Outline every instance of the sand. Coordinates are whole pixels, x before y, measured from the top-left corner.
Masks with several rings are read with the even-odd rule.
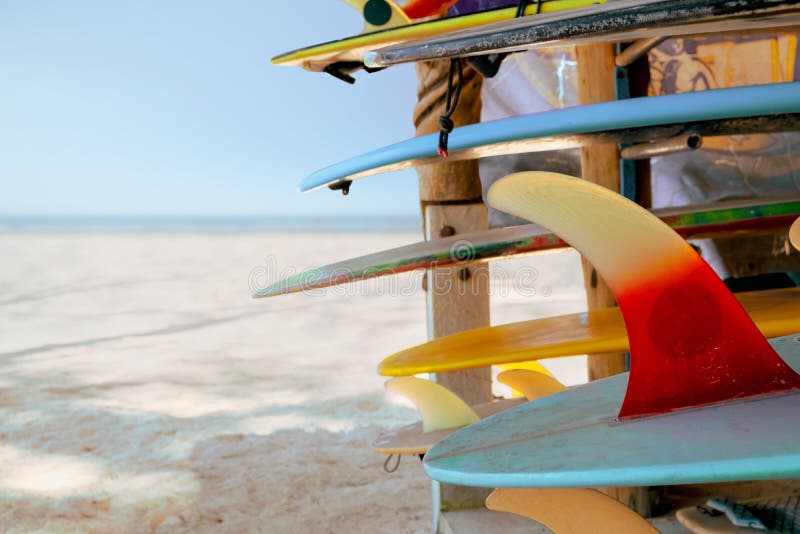
[[[0,234],[0,469],[0,532],[430,532],[430,486],[418,462],[406,460],[394,475],[383,472],[384,458],[371,452],[369,444],[383,426],[412,423],[415,412],[400,400],[387,397],[374,367],[387,354],[425,340],[424,294],[419,287],[419,275],[406,275],[333,290],[251,301],[250,290],[290,268],[299,269],[418,240],[416,231],[375,234],[338,233],[110,234]],[[495,324],[584,308],[578,257],[567,252],[497,263],[498,280],[492,311]],[[550,365],[568,384],[586,380],[582,359],[564,359]],[[514,279],[521,270],[530,276]]]

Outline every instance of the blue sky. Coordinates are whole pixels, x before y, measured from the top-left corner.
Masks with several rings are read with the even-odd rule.
[[[370,75],[360,74],[354,87],[325,75],[269,64],[270,56],[302,46],[359,32],[361,25],[357,12],[338,0],[312,0],[303,2],[176,0],[145,0],[136,2],[11,0],[0,5],[0,215],[271,215],[294,214],[344,215],[413,215],[418,211],[416,178],[413,170],[374,177],[355,183],[349,198],[326,190],[299,196],[295,184],[308,173],[348,157],[412,136],[411,114],[415,101],[416,78],[412,67],[405,66]]]

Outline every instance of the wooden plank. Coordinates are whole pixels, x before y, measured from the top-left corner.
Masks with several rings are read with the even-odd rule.
[[[457,265],[441,269],[429,270],[427,274],[428,336],[431,339],[470,329],[490,325],[489,306],[489,269],[486,263],[461,266]],[[467,205],[441,206],[430,205],[426,207],[426,238],[437,238],[443,228],[452,228],[456,235],[486,228],[488,224],[487,208],[482,203]],[[469,405],[491,401],[491,367],[472,370],[437,374],[436,381],[459,394]]]

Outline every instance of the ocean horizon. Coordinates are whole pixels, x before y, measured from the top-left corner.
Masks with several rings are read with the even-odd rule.
[[[0,216],[0,233],[241,233],[278,232],[383,232],[417,230],[421,228],[421,217],[409,215],[371,216],[209,216],[117,216],[77,215],[55,216]]]

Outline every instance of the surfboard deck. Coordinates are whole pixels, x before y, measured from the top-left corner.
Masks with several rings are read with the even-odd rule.
[[[700,92],[637,98],[571,107],[458,127],[450,134],[448,145],[451,160],[469,159],[506,154],[574,148],[593,142],[635,143],[693,133],[708,137],[723,135],[791,131],[800,128],[800,82],[707,90]],[[363,154],[317,171],[302,180],[298,186],[299,192],[308,192],[326,187],[339,186],[367,176],[442,161],[438,153],[438,133],[414,138]]]
[[[578,387],[528,403],[480,421],[453,434],[430,449],[424,460],[425,472],[434,480],[453,484],[484,487],[590,487],[686,484],[799,477],[800,473],[800,425],[786,423],[796,419],[800,409],[800,392],[771,395],[616,423],[616,417],[625,394],[628,377],[626,373]],[[795,335],[771,340],[772,345],[788,365],[800,372],[800,336]]]
[[[255,299],[312,290],[361,280],[411,271],[495,259],[569,247],[566,242],[538,225],[530,224],[455,236],[431,241],[424,241],[315,268],[273,283],[253,295]],[[800,215],[800,199],[755,199],[744,202],[740,201],[721,202],[708,206],[657,210],[652,211],[685,238],[709,238],[727,235],[734,231],[739,235],[750,232],[760,232],[786,228]]]
[[[744,2],[728,2],[724,0],[620,0],[563,13],[552,13],[532,19],[504,21],[471,29],[383,48],[365,54],[364,61],[370,67],[386,67],[402,63],[424,61],[480,54],[515,51],[533,48],[559,46],[596,42],[623,41],[654,37],[668,37],[727,32],[739,34],[758,31],[786,29],[799,23],[798,2],[792,0],[782,1],[761,0]]]
[[[435,373],[467,369],[520,361],[585,354],[626,351],[630,348],[624,321],[617,307],[588,312],[545,318],[471,330],[434,339],[426,343],[393,354],[379,364],[378,373],[387,376],[406,376],[422,373]],[[741,293],[735,296],[765,336],[774,337],[800,331],[800,288],[793,288]]]
[[[421,22],[352,36],[338,40],[317,44],[280,54],[272,58],[271,62],[276,65],[299,66],[311,71],[321,72],[330,65],[338,63],[350,63],[361,64],[365,53],[378,47],[407,42],[421,38],[432,37],[514,18],[516,13],[516,7],[489,10],[470,14],[430,21]],[[588,6],[605,0],[545,0],[542,5],[542,14]],[[536,7],[533,5],[526,8],[525,15],[536,15]]]

